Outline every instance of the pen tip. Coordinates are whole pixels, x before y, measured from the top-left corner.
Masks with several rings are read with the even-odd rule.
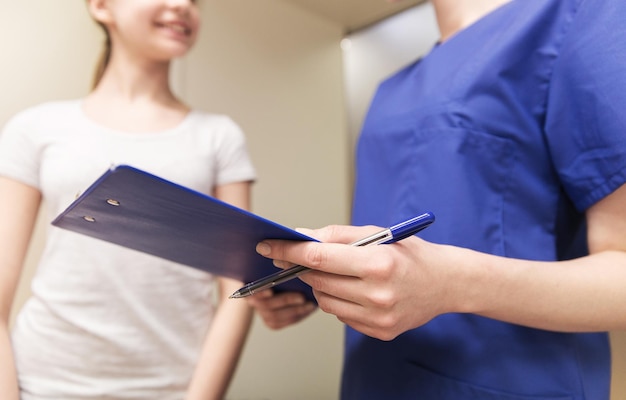
[[[233,294],[229,296],[229,299],[236,299],[241,297],[239,293],[237,292],[233,293]]]

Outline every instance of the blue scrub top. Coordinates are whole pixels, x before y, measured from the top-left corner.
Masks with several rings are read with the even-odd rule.
[[[357,150],[357,173],[353,223],[386,226],[427,210],[434,211],[438,221],[419,235],[432,242],[455,245],[501,256],[534,260],[562,260],[587,255],[585,210],[626,182],[626,0],[513,0],[476,22],[381,84],[367,116]],[[474,315],[446,314],[389,342],[372,339],[347,327],[342,393],[342,399],[511,400],[534,399],[609,399],[610,351],[606,333],[566,334],[527,328]]]

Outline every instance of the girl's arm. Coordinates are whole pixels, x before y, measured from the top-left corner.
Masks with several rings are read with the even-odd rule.
[[[41,194],[37,189],[4,177],[0,177],[0,398],[10,400],[19,400],[19,390],[9,331],[9,319],[15,294],[19,281],[23,265],[41,201]]]
[[[233,375],[250,327],[252,319],[252,311],[246,302],[229,300],[228,296],[242,286],[242,282],[224,278],[219,278],[219,306],[208,333],[187,394],[187,400],[194,400],[223,399]],[[215,197],[232,205],[245,209],[249,209],[250,201],[250,182],[240,182],[216,187]]]

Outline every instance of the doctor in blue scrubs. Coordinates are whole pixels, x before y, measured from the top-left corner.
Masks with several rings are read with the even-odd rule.
[[[305,232],[328,243],[262,242],[256,250],[284,266],[291,262],[315,269],[300,278],[312,286],[320,308],[347,324],[341,399],[512,400],[601,400],[610,398],[610,349],[606,331],[626,329],[626,52],[626,0],[433,0],[442,38],[426,56],[382,82],[373,100],[359,141],[353,224]],[[417,236],[390,245],[354,247],[343,244],[427,210],[433,211],[438,221]],[[270,327],[281,328],[306,316],[310,311],[295,293],[275,295],[267,291],[250,299]]]

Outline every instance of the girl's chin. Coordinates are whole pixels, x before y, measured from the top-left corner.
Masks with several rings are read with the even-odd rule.
[[[177,45],[173,45],[163,46],[157,54],[159,59],[165,60],[179,58],[184,56],[190,51],[191,47],[190,45],[183,45],[179,44]]]

